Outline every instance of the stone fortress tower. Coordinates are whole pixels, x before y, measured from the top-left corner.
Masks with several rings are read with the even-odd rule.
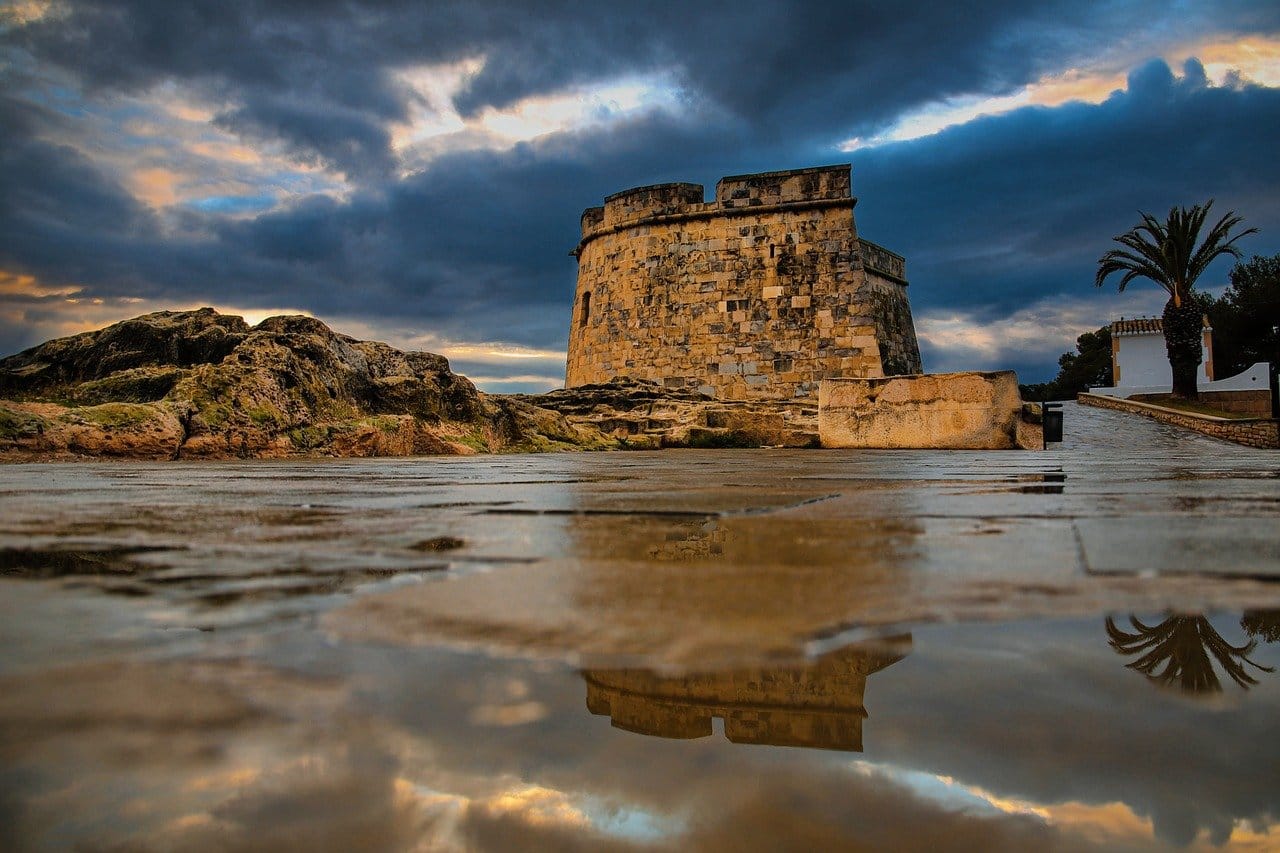
[[[713,201],[705,203],[702,185],[682,183],[652,185],[619,192],[582,214],[582,239],[575,249],[579,270],[568,348],[566,387],[626,377],[659,382],[670,388],[699,390],[722,399],[786,399],[816,395],[819,379],[921,373],[921,361],[907,296],[904,258],[858,237],[854,223],[849,164],[721,178]]]

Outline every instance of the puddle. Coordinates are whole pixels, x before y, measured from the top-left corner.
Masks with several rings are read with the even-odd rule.
[[[1066,443],[1044,454],[881,451],[702,451],[451,459],[9,466],[0,500],[0,849],[616,850],[1265,850],[1280,841],[1280,597],[1275,454],[1189,437],[1109,412],[1073,409]]]
[[[66,549],[0,548],[0,579],[19,581],[62,581],[65,589],[92,590],[126,598],[147,598],[159,594],[177,606],[185,604],[222,608],[239,604],[335,595],[391,579],[420,576],[448,570],[447,563],[425,563],[396,567],[354,567],[328,571],[306,568],[234,568],[222,571],[196,572],[176,568],[154,557],[144,562],[140,555],[181,555],[181,551],[164,547],[122,546],[102,548]],[[444,537],[429,541],[435,545],[417,550],[444,551],[463,546],[463,541]]]
[[[86,550],[58,549],[0,548],[0,577],[27,579],[46,579],[95,576],[130,576],[146,571],[154,571],[156,567],[142,563],[134,558],[140,554],[161,553],[173,550],[165,547],[121,546]]]
[[[1279,612],[1243,614],[1115,614],[1084,619],[931,626],[834,649],[803,664],[681,671],[637,667],[580,669],[551,661],[392,645],[334,644],[299,624],[249,647],[206,633],[202,652],[181,659],[74,665],[0,677],[0,803],[8,839],[24,847],[233,848],[305,844],[310,849],[558,849],[689,850],[889,847],[903,849],[1264,849],[1280,832],[1280,797],[1272,783],[1280,755],[1273,724],[1280,712]],[[1157,676],[1166,661],[1205,660],[1217,679],[1165,680],[1135,669],[1131,643],[1156,638]],[[1252,679],[1234,679],[1231,667],[1245,658]]]

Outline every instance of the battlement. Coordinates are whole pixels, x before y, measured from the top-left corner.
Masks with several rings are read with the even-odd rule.
[[[632,188],[607,196],[603,207],[587,208],[581,216],[581,241],[572,253],[578,255],[589,240],[627,228],[685,219],[701,219],[719,216],[737,216],[812,206],[852,206],[857,203],[850,193],[850,164],[836,165],[723,177],[717,182],[715,200],[704,202],[704,186],[691,183],[663,183]]]
[[[691,207],[703,205],[704,189],[702,185],[689,183],[666,183],[633,188],[616,193],[605,199],[603,225],[610,226],[626,224],[651,217],[683,213],[689,211]]]
[[[581,217],[581,232],[585,234],[603,224],[605,213],[605,209],[601,206],[586,208]]]
[[[721,208],[754,207],[818,200],[851,200],[851,166],[847,164],[836,165],[723,177],[716,185],[716,202]]]

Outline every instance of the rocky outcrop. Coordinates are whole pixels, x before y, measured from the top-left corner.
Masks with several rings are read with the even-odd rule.
[[[252,328],[241,319],[205,308],[194,311],[152,313],[95,331],[55,340],[0,361],[0,455],[15,458],[125,457],[154,459],[267,458],[298,456],[391,456],[488,452],[706,447],[817,446],[817,410],[813,402],[722,402],[695,391],[624,379],[538,395],[487,396],[450,369],[447,358],[431,353],[400,351],[382,343],[355,340],[306,315],[272,317]]]
[[[143,458],[216,458],[309,455],[365,456],[617,447],[598,431],[576,427],[559,414],[520,400],[488,397],[451,369],[443,355],[402,351],[335,333],[320,321],[304,316],[272,317],[251,328],[242,319],[208,309],[148,314],[99,330],[49,342],[0,361],[0,451],[12,456],[117,456]]]
[[[655,383],[628,379],[618,379],[608,383],[582,385],[535,396],[512,396],[516,400],[559,413],[572,425],[615,439],[624,449],[650,449],[662,447],[758,447],[762,446],[813,447],[818,445],[816,401],[808,400],[786,401],[720,401],[694,390],[665,388]]]
[[[154,313],[126,320],[98,331],[56,339],[0,361],[0,399],[55,392],[78,395],[76,402],[96,403],[110,401],[144,402],[163,398],[180,376],[183,368],[222,362],[252,331],[241,317],[220,314],[209,307],[195,311]]]

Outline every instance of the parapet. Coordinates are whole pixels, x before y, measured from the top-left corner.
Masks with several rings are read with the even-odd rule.
[[[605,199],[603,222],[605,226],[619,225],[650,217],[683,213],[695,205],[702,206],[705,191],[702,185],[689,183],[666,183],[633,188],[611,195]]]
[[[864,238],[860,238],[863,261],[867,268],[905,286],[907,282],[905,272],[905,260],[902,256]]]
[[[581,231],[583,235],[588,233],[602,225],[604,220],[605,209],[601,206],[587,208],[583,213],[581,219]]]
[[[851,198],[851,167],[848,163],[837,165],[724,177],[716,185],[716,203],[723,208],[764,206],[816,200],[842,200]]]
[[[1044,449],[1042,415],[1022,404],[1016,374],[1012,371],[906,375],[860,378],[823,378],[819,384],[819,435],[823,448],[1004,449]]]
[[[592,238],[643,224],[676,220],[758,214],[773,210],[815,206],[853,206],[856,202],[850,194],[850,164],[836,165],[724,177],[717,183],[715,201],[704,203],[704,188],[701,184],[683,183],[664,183],[628,189],[607,197],[603,207],[587,208],[581,216],[581,241],[573,252],[576,256]]]

